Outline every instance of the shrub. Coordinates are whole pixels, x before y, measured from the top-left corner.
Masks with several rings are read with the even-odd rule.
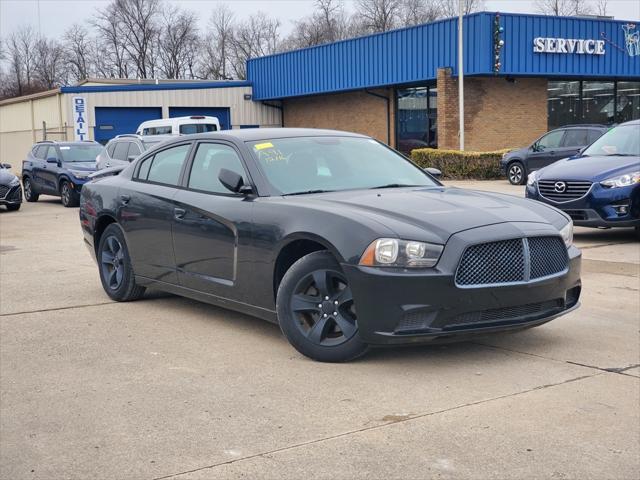
[[[428,148],[423,149],[416,149],[411,152],[411,157],[414,162],[422,168],[433,167],[441,170],[443,178],[450,179],[499,179],[503,177],[500,174],[500,160],[503,154],[512,149],[506,149],[488,152],[479,152],[452,150],[443,150]]]

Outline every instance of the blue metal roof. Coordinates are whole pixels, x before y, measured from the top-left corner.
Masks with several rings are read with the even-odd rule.
[[[253,100],[265,100],[431,81],[436,80],[437,68],[450,67],[457,76],[457,18],[421,25],[249,60],[247,67],[248,78],[253,84]],[[506,42],[502,50],[500,75],[583,77],[640,78],[640,56],[631,57],[626,50],[623,26],[630,22],[568,17],[555,17],[536,15],[500,14],[500,24],[504,29],[501,38]],[[465,75],[493,75],[493,40],[495,13],[483,12],[464,17],[465,41]],[[592,55],[533,53],[533,40],[537,37],[568,38],[606,40],[606,55]]]
[[[148,84],[103,85],[91,86],[66,86],[60,88],[61,93],[85,93],[108,92],[138,91],[161,90],[189,90],[218,88],[245,87],[252,85],[250,81],[213,81],[209,82],[188,82],[170,83]]]

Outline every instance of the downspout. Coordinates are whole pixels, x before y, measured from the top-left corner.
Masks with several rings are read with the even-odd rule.
[[[387,145],[391,146],[391,117],[390,104],[390,100],[389,96],[385,96],[365,89],[365,93],[386,100],[387,118]]]
[[[265,106],[266,106],[277,109],[280,111],[281,128],[285,127],[284,126],[284,111],[282,105],[278,105],[269,103],[262,101],[264,102],[260,102]]]

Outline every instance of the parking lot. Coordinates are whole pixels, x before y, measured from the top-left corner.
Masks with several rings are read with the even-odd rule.
[[[77,209],[64,209],[57,198],[43,196],[38,203],[25,203],[19,212],[0,211],[0,479],[112,478],[179,479],[239,478],[470,478],[637,479],[640,475],[640,246],[631,230],[576,230],[575,243],[583,249],[583,307],[544,326],[516,334],[505,334],[461,344],[375,350],[356,362],[345,364],[318,364],[296,353],[273,324],[190,300],[151,292],[141,302],[114,304],[102,291],[96,267],[82,243]],[[522,195],[522,188],[499,182],[449,182],[453,185]]]

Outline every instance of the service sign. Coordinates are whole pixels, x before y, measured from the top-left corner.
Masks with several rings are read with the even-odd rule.
[[[536,37],[533,42],[533,52],[538,53],[575,54],[594,55],[605,55],[605,40],[587,39],[574,39],[556,38]]]
[[[88,128],[87,105],[86,98],[78,96],[72,98],[72,105],[74,124],[74,137],[76,141],[81,141],[88,140]]]

